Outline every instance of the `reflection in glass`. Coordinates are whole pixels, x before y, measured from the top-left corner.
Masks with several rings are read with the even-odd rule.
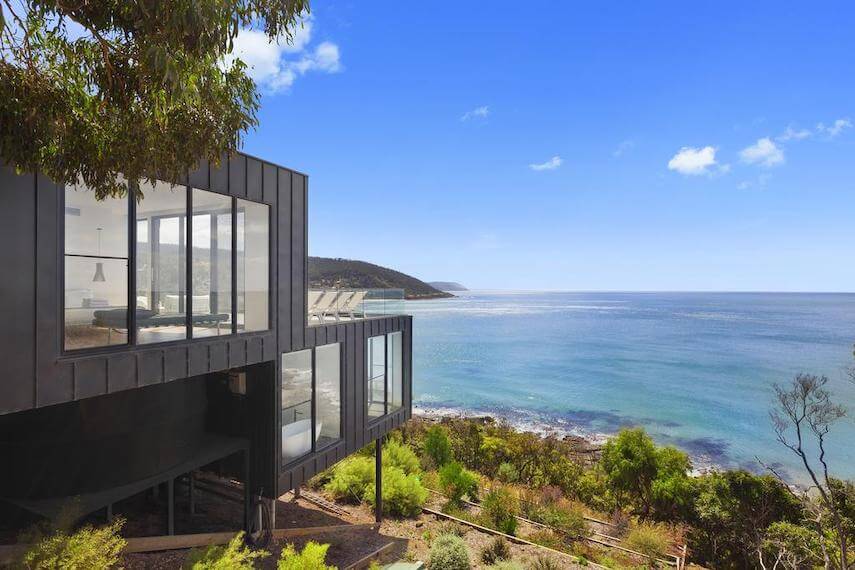
[[[231,333],[232,299],[232,213],[232,201],[230,197],[193,188],[192,253],[192,337],[197,338]]]
[[[341,438],[341,420],[340,343],[317,347],[315,356],[316,364],[316,401],[318,434],[317,447],[321,448]]]
[[[385,336],[376,336],[368,338],[367,353],[367,411],[369,419],[379,417],[386,413],[385,407],[386,389],[385,383],[386,379]]]
[[[107,198],[101,201],[96,201],[94,192],[82,184],[65,187],[64,316],[64,349],[76,349],[128,343],[128,198]]]
[[[284,465],[312,451],[312,360],[311,350],[304,350],[292,353],[283,354],[281,363],[282,373],[282,405],[282,461]],[[315,426],[318,434],[321,430],[321,426]]]
[[[185,187],[173,187],[165,183],[159,182],[154,186],[148,183],[141,184],[142,198],[137,204],[136,307],[137,342],[141,344],[186,339],[186,298],[185,291],[186,269],[186,224],[187,196]]]
[[[240,199],[236,199],[237,249],[237,316],[238,330],[245,332],[269,329],[269,311],[268,307],[269,293],[269,221],[269,206]]]
[[[402,332],[396,332],[388,334],[389,390],[389,410],[390,412],[403,407],[403,364],[402,360],[403,350],[403,337]]]

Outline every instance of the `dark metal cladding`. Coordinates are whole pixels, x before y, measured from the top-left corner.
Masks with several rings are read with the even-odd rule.
[[[64,188],[37,174],[16,174],[10,167],[0,166],[0,267],[4,268],[0,285],[0,347],[4,373],[0,379],[0,454],[13,467],[0,482],[12,496],[30,497],[79,492],[151,474],[188,453],[205,429],[250,438],[251,487],[270,496],[281,494],[395,428],[412,416],[412,319],[406,315],[308,327],[306,317],[308,286],[308,176],[240,153],[223,157],[218,165],[202,161],[181,184],[270,205],[269,330],[174,341],[153,345],[125,345],[70,352],[63,352]],[[281,354],[334,342],[341,343],[342,440],[281,469]],[[366,412],[366,337],[396,331],[403,331],[404,408],[370,422]],[[247,372],[247,394],[236,399],[221,392],[227,370],[239,367]]]

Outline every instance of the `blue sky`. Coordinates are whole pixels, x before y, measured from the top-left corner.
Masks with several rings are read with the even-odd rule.
[[[855,4],[809,3],[561,2],[498,3],[314,2],[310,19],[293,46],[276,48],[245,34],[239,44],[264,93],[259,128],[247,135],[245,151],[310,174],[310,253],[317,255],[361,259],[392,267],[427,280],[456,280],[472,288],[592,290],[724,290],[855,291],[855,180],[852,169],[855,147]]]

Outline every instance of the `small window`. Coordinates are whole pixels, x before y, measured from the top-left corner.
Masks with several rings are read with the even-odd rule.
[[[316,402],[319,434],[317,440],[318,449],[330,444],[341,438],[341,365],[340,358],[341,350],[339,343],[316,347],[315,363],[316,369]]]
[[[389,379],[388,383],[389,387],[389,412],[402,408],[404,403],[403,396],[403,336],[402,332],[395,332],[388,335],[388,371]]]
[[[192,336],[196,338],[231,334],[232,328],[232,201],[230,197],[193,188],[192,248],[192,281],[191,285],[192,327]]]
[[[341,439],[341,344],[336,343],[318,347],[313,350],[304,350],[282,355],[282,424],[281,428],[282,461],[283,467],[309,453],[327,446]]]
[[[236,254],[237,272],[237,327],[239,332],[261,331],[269,329],[269,206],[237,198],[236,202],[237,248]]]
[[[313,435],[316,430],[312,427],[312,375],[312,350],[303,350],[282,355],[282,383],[281,387],[282,395],[282,428],[282,458],[283,466],[310,452],[313,447]]]
[[[144,182],[140,188],[143,198],[137,202],[136,219],[136,313],[137,343],[142,344],[185,339],[187,335],[186,316],[186,233],[187,191],[185,187],[158,182],[155,186]]]
[[[386,413],[386,336],[376,336],[368,338],[367,353],[367,414],[370,419],[380,417]]]
[[[369,419],[377,418],[404,407],[403,354],[403,332],[394,332],[387,334],[368,338],[366,361],[367,359],[367,415]]]
[[[95,192],[82,184],[65,186],[64,313],[64,348],[68,350],[126,344],[128,340],[128,238],[129,233],[128,198],[107,198],[101,201],[95,200]]]

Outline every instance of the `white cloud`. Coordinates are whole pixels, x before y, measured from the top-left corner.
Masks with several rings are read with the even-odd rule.
[[[844,130],[852,127],[851,121],[847,118],[842,118],[834,121],[834,123],[828,126],[827,126],[820,122],[817,126],[817,132],[826,135],[830,138],[834,138]]]
[[[529,168],[535,171],[555,170],[560,167],[563,161],[560,156],[556,155],[547,161],[543,163],[537,164],[530,164]]]
[[[811,137],[813,133],[807,129],[795,129],[791,126],[788,126],[786,130],[780,135],[776,139],[777,141],[786,142],[792,140],[802,140]]]
[[[468,111],[461,116],[460,120],[463,122],[479,119],[480,120],[484,120],[490,115],[490,111],[488,106],[484,105]]]
[[[235,39],[234,51],[226,60],[226,65],[230,65],[238,57],[248,66],[247,73],[261,88],[274,93],[288,89],[298,77],[312,71],[327,73],[336,73],[342,69],[338,45],[328,41],[320,43],[313,50],[309,47],[312,37],[312,19],[307,16],[295,30],[290,44],[283,38],[272,43],[263,31],[251,29],[241,29]]]
[[[636,144],[631,140],[623,140],[617,147],[613,152],[613,156],[617,158],[621,157],[624,154],[633,148]]]
[[[743,162],[750,164],[758,164],[765,167],[770,167],[784,163],[785,159],[783,150],[779,147],[768,137],[758,139],[755,144],[745,148],[740,152],[740,156]]]
[[[702,148],[682,147],[671,159],[668,163],[668,169],[678,172],[685,175],[701,175],[710,173],[710,168],[716,165],[715,155],[716,153],[716,148],[711,146],[707,146]]]

